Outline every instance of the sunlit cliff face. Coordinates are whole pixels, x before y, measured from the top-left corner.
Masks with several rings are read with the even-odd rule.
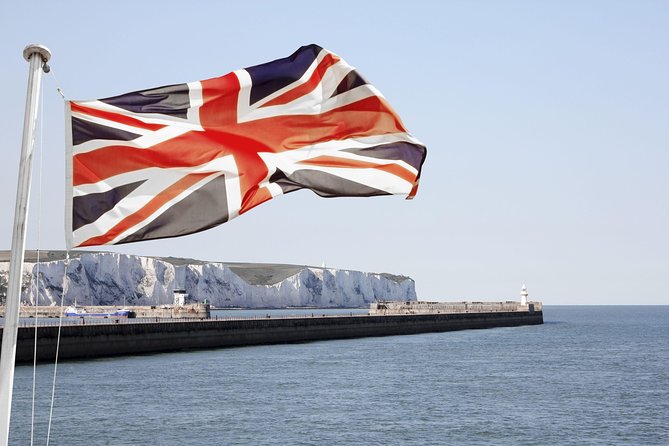
[[[61,259],[38,263],[25,262],[22,287],[22,303],[34,304],[37,295],[39,305],[58,305],[64,294],[64,305],[78,304],[85,305],[152,305],[173,303],[173,289],[184,287],[191,301],[206,301],[217,307],[276,308],[291,306],[344,307],[365,307],[376,300],[416,300],[415,283],[408,277],[364,272],[292,265],[264,264],[242,264],[189,261],[181,259],[162,259],[110,253],[84,253],[70,259],[65,280],[65,261]],[[8,262],[0,262],[0,297],[6,294]]]

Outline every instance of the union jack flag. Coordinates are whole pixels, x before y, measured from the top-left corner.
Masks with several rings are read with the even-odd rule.
[[[69,194],[68,201],[68,247],[113,244],[186,235],[219,225],[274,197],[300,189],[309,189],[323,197],[405,194],[410,198],[416,193],[420,171],[426,155],[426,148],[406,131],[398,116],[378,90],[338,56],[316,45],[303,46],[289,57],[233,72],[217,78],[144,90],[92,101],[68,101],[66,105]]]

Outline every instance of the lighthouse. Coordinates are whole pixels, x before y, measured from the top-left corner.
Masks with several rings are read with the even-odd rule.
[[[526,287],[523,283],[520,294],[521,298],[520,304],[523,305],[527,305],[528,292]]]

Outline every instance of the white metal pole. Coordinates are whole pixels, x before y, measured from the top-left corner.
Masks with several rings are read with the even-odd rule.
[[[8,442],[12,400],[14,372],[18,325],[22,273],[24,257],[26,226],[28,210],[28,199],[30,194],[31,170],[35,131],[42,72],[46,63],[51,57],[50,51],[42,45],[31,44],[24,49],[23,56],[29,63],[29,73],[23,131],[22,144],[16,200],[12,243],[9,270],[9,277],[5,307],[5,320],[2,339],[0,363],[0,445],[6,446]]]

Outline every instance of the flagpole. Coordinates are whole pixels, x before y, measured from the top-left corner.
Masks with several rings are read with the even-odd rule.
[[[9,271],[9,277],[5,307],[5,320],[2,339],[0,363],[0,445],[4,446],[8,444],[12,400],[15,358],[19,313],[22,273],[24,257],[26,226],[31,177],[31,169],[34,141],[34,136],[38,107],[38,101],[41,84],[42,71],[48,72],[48,66],[46,62],[52,57],[50,51],[44,45],[30,44],[23,50],[24,59],[29,62],[29,73],[24,120],[21,156],[19,166],[19,170]]]

